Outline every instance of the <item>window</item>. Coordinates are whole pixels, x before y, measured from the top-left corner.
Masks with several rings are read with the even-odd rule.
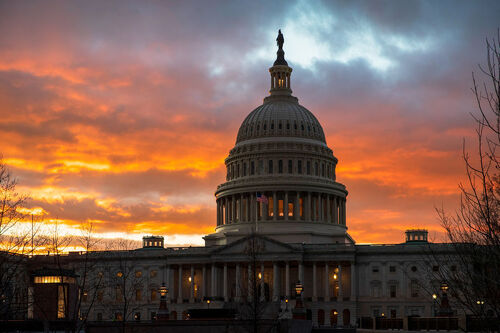
[[[293,167],[293,163],[292,160],[288,160],[288,173],[292,173],[293,169],[292,171]]]
[[[65,302],[67,295],[67,285],[59,285],[58,288],[58,293],[57,314],[57,319],[61,319],[66,317],[66,300]]]
[[[136,301],[140,301],[142,298],[142,293],[140,289],[137,289],[135,292],[135,297]]]
[[[416,266],[412,266],[411,269],[412,272],[416,272],[417,271],[417,267]]]
[[[325,175],[325,166],[323,162],[321,165],[321,176],[324,177]]]
[[[309,161],[307,161],[306,167],[307,175],[310,175],[311,173],[311,162]]]
[[[302,174],[302,162],[300,159],[298,162],[298,173],[301,174]]]
[[[396,294],[397,286],[395,285],[390,285],[390,298],[396,298]]]
[[[439,267],[436,265],[435,264],[432,268],[433,271],[435,272],[439,271]]]
[[[152,278],[156,277],[158,272],[156,271],[158,270],[151,270],[150,273],[150,277]]]
[[[452,270],[450,271],[454,271],[452,272],[456,271],[457,267],[454,265],[452,265],[450,269]]]
[[[116,286],[115,291],[115,297],[116,301],[121,302],[123,299],[123,297],[121,289],[119,286]]]
[[[116,276],[120,278],[123,276],[123,273],[120,271],[116,273]]]
[[[98,291],[97,294],[97,300],[100,302],[102,302],[103,298],[103,293],[104,295],[103,291]]]
[[[153,322],[154,321],[158,318],[156,318],[157,316],[156,317],[156,312],[151,312],[150,314],[150,318]]]
[[[243,176],[244,178],[247,174],[247,167],[246,163],[243,163]]]
[[[155,289],[151,289],[151,301],[153,301],[157,300],[157,290]]]
[[[379,271],[379,267],[377,266],[373,266],[372,269],[373,274],[374,273],[378,273]]]
[[[136,279],[137,278],[141,278],[142,276],[142,271],[136,271],[135,274]]]
[[[264,172],[264,162],[263,160],[259,160],[259,166],[258,173],[261,174]]]
[[[123,316],[120,312],[116,312],[115,315],[115,320],[118,321],[123,321]]]
[[[255,165],[254,161],[251,161],[250,168],[250,175],[254,175],[255,171]]]
[[[389,268],[389,272],[393,273],[396,272],[396,267],[394,266],[390,266]]]
[[[134,315],[134,320],[136,321],[140,321],[141,319],[141,314],[140,312],[136,312]]]
[[[271,174],[273,173],[273,160],[269,160],[268,163],[268,173]]]
[[[419,297],[419,288],[418,281],[416,280],[412,280],[410,283],[411,298],[412,297]]]
[[[278,126],[278,127],[281,131],[282,127],[282,123],[280,122]]]
[[[97,321],[101,321],[103,320],[103,316],[101,312],[99,312],[98,314],[97,312],[96,319]]]
[[[274,123],[272,121],[271,125],[271,129],[274,129]]]
[[[280,160],[278,162],[278,173],[281,173],[279,174],[283,173],[283,162],[284,161]]]
[[[88,293],[87,291],[83,291],[82,296],[82,300],[83,302],[87,302],[88,298]]]

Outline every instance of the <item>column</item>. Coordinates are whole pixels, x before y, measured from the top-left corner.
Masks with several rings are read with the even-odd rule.
[[[254,194],[250,194],[250,201],[251,203],[249,209],[250,216],[250,220],[252,220],[255,222],[257,219],[258,214],[257,213],[257,207],[256,203],[255,194],[253,193]]]
[[[239,222],[245,221],[244,220],[244,212],[243,195],[240,195],[239,202]]]
[[[220,205],[219,200],[216,201],[217,211],[217,226],[221,225],[220,220]]]
[[[300,192],[297,191],[296,194],[294,209],[294,220],[300,220]]]
[[[285,192],[285,193],[283,205],[284,219],[287,220],[288,220],[288,191]]]
[[[319,203],[318,207],[319,211],[319,221],[324,222],[324,216],[323,199],[323,195],[320,193],[319,192],[318,199]]]
[[[252,274],[253,274],[252,269],[252,265],[250,262],[248,265],[248,294],[247,299],[250,303],[252,301],[253,297],[253,293],[257,291],[256,290],[252,290],[253,288],[252,283],[253,285],[253,281]]]
[[[317,301],[317,269],[316,262],[313,262],[313,274],[312,289],[313,287],[312,294],[312,301],[315,302]]]
[[[325,262],[325,293],[324,298],[325,296],[325,302],[330,301],[329,281],[329,266],[327,262]],[[338,311],[340,311],[339,309]]]
[[[346,225],[346,201],[344,198],[343,203],[343,225]]]
[[[202,276],[201,293],[201,298],[203,301],[203,298],[207,296],[206,287],[206,268],[205,264],[203,264],[202,269]]]
[[[229,301],[228,292],[228,277],[227,264],[224,264],[223,273],[223,291],[224,301],[227,302]]]
[[[246,222],[249,222],[251,219],[251,206],[252,208],[250,201],[250,195],[248,194],[245,195],[246,205]]]
[[[279,301],[279,275],[279,268],[277,262],[273,262],[273,302],[275,302]]]
[[[227,197],[225,197],[224,200],[225,201],[224,208],[225,212],[224,213],[225,224],[229,224],[230,223],[229,218],[229,205],[228,203],[229,201]]]
[[[309,191],[307,194],[307,198],[305,207],[304,207],[306,215],[306,220],[310,221],[311,219],[311,194]]]
[[[304,283],[304,267],[303,262],[299,262],[298,265],[298,279],[303,285]]]
[[[209,296],[214,297],[216,296],[216,268],[214,262],[211,267],[211,295]]]
[[[278,210],[278,206],[277,193],[275,190],[273,193],[273,221],[275,221],[277,220]]]
[[[330,200],[330,196],[329,193],[326,197],[327,216],[326,219],[328,220],[325,222],[330,223],[331,223],[331,213]]]
[[[338,224],[338,211],[337,198],[335,195],[333,198],[333,222],[334,224]]]
[[[261,269],[260,270],[261,274],[261,278],[259,282],[260,282],[260,300],[261,302],[265,301],[265,294],[264,277],[264,264],[262,261],[261,265]]]
[[[170,269],[170,265],[167,265],[166,268],[166,285],[168,289],[173,291],[173,283],[171,286],[170,280],[171,282],[170,276],[171,272]],[[167,293],[167,302],[169,302],[169,304],[171,300],[171,296],[170,293]]]
[[[179,265],[178,272],[178,294],[177,303],[182,303],[183,299],[182,290],[182,267],[183,266]]]
[[[231,223],[235,223],[236,221],[236,199],[235,195],[232,195],[231,198]]]
[[[190,276],[191,279],[190,284],[190,303],[194,303],[194,271],[194,267],[195,266],[191,265],[191,269]]]
[[[285,271],[285,284],[286,282],[285,291],[285,295],[289,300],[290,298],[290,271],[289,262],[286,262]]]
[[[316,219],[316,199],[315,195],[312,195],[311,198],[311,220],[315,221]]]
[[[352,260],[350,264],[351,284],[351,301],[355,301],[356,299],[357,294],[356,285],[355,268],[355,264]]]
[[[235,282],[236,289],[235,291],[236,301],[239,302],[241,301],[241,270],[239,262],[237,265],[236,263]]]
[[[339,285],[338,298],[339,300],[343,300],[343,294],[342,277],[342,267],[340,263],[339,262],[338,269],[338,277]]]

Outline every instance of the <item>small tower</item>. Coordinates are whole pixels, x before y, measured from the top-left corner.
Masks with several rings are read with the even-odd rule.
[[[271,84],[270,95],[291,95],[292,93],[290,82],[292,68],[289,67],[284,57],[284,52],[283,47],[284,39],[283,35],[280,29],[276,40],[278,45],[277,58],[271,68],[268,69],[271,75]]]
[[[164,246],[164,237],[162,236],[155,236],[151,235],[153,236],[144,236],[143,239],[143,248],[163,248]]]
[[[423,242],[427,243],[428,241],[428,231],[425,229],[409,229],[405,232],[406,236],[406,243],[413,243],[417,242],[421,243]]]

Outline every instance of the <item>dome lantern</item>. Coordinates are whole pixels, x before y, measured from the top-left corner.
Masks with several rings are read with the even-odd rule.
[[[283,47],[284,39],[283,35],[280,29],[276,40],[278,45],[277,58],[273,65],[269,70],[271,77],[271,84],[270,95],[286,95],[290,96],[292,93],[290,82],[292,69],[293,68],[289,67],[284,57],[284,52]]]

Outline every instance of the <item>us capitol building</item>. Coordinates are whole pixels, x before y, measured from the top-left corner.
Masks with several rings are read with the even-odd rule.
[[[227,172],[226,181],[216,188],[217,219],[214,233],[204,236],[205,247],[164,248],[162,236],[144,236],[143,247],[135,250],[91,253],[92,270],[82,272],[89,257],[82,254],[69,254],[64,266],[75,271],[75,276],[88,276],[82,295],[82,312],[88,307],[88,320],[150,320],[158,316],[159,290],[163,283],[168,290],[166,297],[170,319],[186,320],[189,309],[237,309],[254,299],[257,292],[259,302],[265,305],[265,316],[277,319],[295,306],[297,282],[303,286],[302,298],[307,317],[316,326],[355,326],[361,317],[376,317],[399,318],[414,315],[432,317],[435,310],[430,290],[437,287],[425,275],[427,265],[421,248],[428,243],[426,230],[408,230],[404,243],[389,245],[357,245],[348,233],[346,206],[348,192],[345,185],[336,180],[337,158],[327,144],[323,129],[317,118],[292,95],[292,71],[284,57],[283,35],[279,32],[277,58],[270,70],[270,95],[245,118],[240,127],[234,145],[225,161]],[[66,316],[64,305],[59,304],[58,316]],[[254,277],[259,288],[252,288]],[[129,307],[124,307],[123,302],[128,299]]]

